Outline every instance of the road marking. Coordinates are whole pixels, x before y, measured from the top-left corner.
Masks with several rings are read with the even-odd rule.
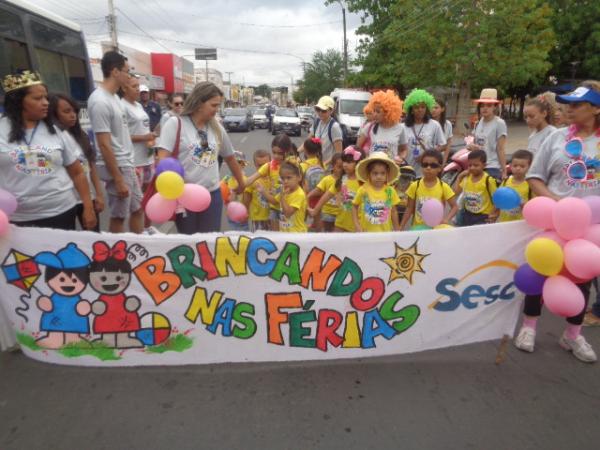
[[[240,143],[244,143],[247,139],[249,137],[245,136],[241,139]]]

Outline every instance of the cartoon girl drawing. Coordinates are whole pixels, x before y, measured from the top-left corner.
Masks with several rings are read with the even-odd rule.
[[[111,249],[106,243],[101,241],[94,243],[92,262],[90,268],[90,286],[101,295],[92,305],[92,311],[96,316],[93,323],[93,333],[102,335],[98,340],[112,348],[139,348],[144,346],[142,342],[129,334],[140,330],[140,319],[137,312],[141,304],[139,298],[132,296],[127,297],[124,292],[130,284],[132,268],[127,259],[127,250],[125,241],[120,240]]]
[[[51,252],[42,252],[37,254],[34,259],[38,264],[46,266],[45,275],[46,285],[54,292],[49,296],[40,296],[37,301],[37,306],[42,312],[40,323],[40,330],[48,333],[37,341],[38,346],[50,349],[58,349],[67,344],[84,341],[83,335],[90,334],[88,316],[91,310],[90,303],[81,298],[80,294],[84,291],[89,280],[89,270],[90,260],[74,243],[70,243],[55,254]]]

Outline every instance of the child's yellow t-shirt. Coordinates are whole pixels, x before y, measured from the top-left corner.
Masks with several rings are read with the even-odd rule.
[[[316,157],[312,158],[308,158],[304,161],[300,163],[300,166],[303,174],[305,174],[308,169],[313,166],[317,166],[321,165],[320,160]]]
[[[281,183],[279,175],[279,164],[271,164],[274,162],[273,161],[264,164],[259,168],[258,172],[261,177],[268,177],[270,181],[269,186],[269,191],[272,196],[276,196],[281,193]],[[280,209],[278,205],[270,204],[270,208],[276,210]]]
[[[229,190],[230,194],[230,198],[229,196],[230,201],[241,201],[242,197],[242,195],[240,194],[236,194],[234,190],[238,188],[238,183],[236,179],[231,175],[226,175],[222,180],[225,184]],[[243,177],[245,182],[247,178],[247,177],[244,175]]]
[[[285,200],[289,206],[297,209],[290,217],[286,217],[282,210],[280,213],[279,218],[280,232],[307,232],[307,227],[305,222],[307,205],[306,195],[304,191],[300,186],[293,192],[284,196]],[[280,193],[275,197],[279,203],[281,194]]]
[[[340,211],[340,207],[339,205],[337,196],[333,196],[324,206],[323,204],[322,213],[330,215],[337,216]],[[324,193],[328,191],[333,187],[335,187],[336,181],[335,177],[332,175],[327,175],[318,183],[316,187]]]
[[[269,219],[269,211],[270,205],[266,198],[263,196],[257,188],[260,183],[266,190],[269,190],[270,184],[270,179],[265,177],[259,179],[245,190],[245,191],[251,195],[251,199],[249,207],[249,219],[253,221],[265,221]]]
[[[357,205],[362,214],[359,218],[363,230],[369,232],[393,231],[392,214],[396,214],[396,207],[399,203],[399,198],[394,188],[386,184],[381,190],[376,190],[368,183],[365,184],[359,188],[353,201],[353,205]]]
[[[455,196],[455,194],[451,187],[446,183],[438,179],[433,187],[428,187],[422,178],[411,183],[406,193],[409,198],[415,201],[415,213],[413,219],[413,226],[416,225],[425,224],[421,213],[422,207],[425,202],[430,199],[436,199],[444,203]]]
[[[497,188],[496,180],[485,172],[478,182],[473,182],[470,174],[461,181],[460,185],[463,190],[464,209],[475,214],[490,214],[494,211],[494,207],[491,197]]]
[[[505,187],[509,187],[513,189],[518,193],[521,200],[521,205],[517,207],[510,210],[501,210],[499,217],[499,222],[505,222],[517,220],[521,220],[523,218],[522,213],[522,209],[524,204],[529,200],[530,196],[530,188],[528,182],[524,180],[520,183],[515,183],[513,176],[510,176],[503,185]]]
[[[342,179],[342,183],[338,192],[335,187],[335,183],[330,187],[329,192],[338,198],[337,202],[339,205],[339,211],[336,218],[335,225],[338,228],[351,232],[355,231],[352,214],[353,201],[360,186],[358,179],[349,179],[345,174]],[[359,217],[361,216],[361,212],[359,210]]]

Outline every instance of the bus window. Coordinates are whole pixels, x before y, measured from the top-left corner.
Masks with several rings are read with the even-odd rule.
[[[86,68],[85,63],[83,60],[67,56],[63,56],[66,62],[67,75],[70,88],[70,94],[72,98],[82,102],[86,101],[88,96],[88,88],[86,78]]]
[[[43,81],[47,86],[50,93],[68,93],[68,87],[65,75],[63,60],[60,54],[36,48],[35,51],[39,64],[39,71]]]
[[[0,34],[12,38],[19,39],[24,41],[26,39],[25,36],[24,28],[19,16],[3,9],[0,9]]]
[[[85,51],[83,47],[83,43],[79,35],[75,32],[68,30],[60,30],[49,27],[42,23],[35,20],[31,20],[31,30],[35,46],[50,49],[74,56],[85,58]]]
[[[25,70],[31,70],[26,44],[8,39],[0,39],[0,49],[6,57],[0,58],[0,78],[4,78],[7,74],[13,74]],[[3,95],[3,90],[0,84],[0,95]]]

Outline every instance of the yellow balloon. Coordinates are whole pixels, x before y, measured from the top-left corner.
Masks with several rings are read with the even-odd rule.
[[[564,254],[560,245],[554,240],[546,238],[538,238],[531,241],[527,246],[525,250],[525,258],[532,269],[541,274],[547,276],[553,276],[558,274],[562,270],[564,259]]]
[[[156,188],[158,192],[165,198],[171,200],[177,199],[183,194],[184,188],[184,181],[182,177],[177,173],[173,171],[165,171],[158,175],[156,179]]]
[[[446,229],[455,228],[451,225],[447,224],[440,224],[436,226],[435,225],[434,229]]]

